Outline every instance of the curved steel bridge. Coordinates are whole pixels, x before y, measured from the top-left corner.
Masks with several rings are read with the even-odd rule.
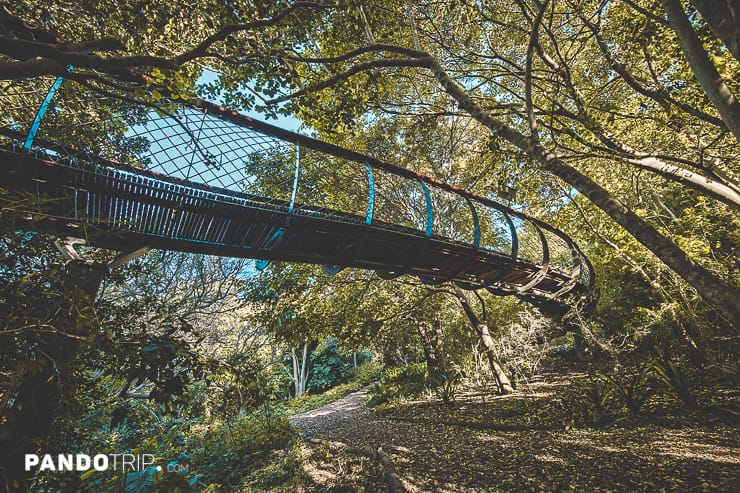
[[[164,99],[144,104],[116,96],[104,97],[76,83],[59,79],[8,83],[0,97],[0,186],[26,197],[12,206],[24,212],[31,228],[85,239],[90,245],[124,251],[145,247],[259,259],[258,268],[271,260],[323,264],[330,275],[345,267],[372,269],[384,279],[413,274],[426,283],[454,282],[466,289],[487,289],[495,294],[514,295],[552,313],[562,312],[578,300],[595,300],[594,275],[591,265],[569,236],[547,224],[486,197],[480,196],[378,159],[281,129],[199,99],[186,102]]]

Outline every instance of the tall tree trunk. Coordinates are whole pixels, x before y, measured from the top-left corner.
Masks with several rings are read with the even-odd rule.
[[[487,358],[492,372],[498,386],[500,394],[511,394],[514,390],[510,381],[501,363],[496,354],[494,341],[490,335],[487,324],[481,321],[474,312],[467,301],[463,292],[459,287],[455,287],[455,294],[462,307],[471,325],[478,335],[484,347]]]
[[[737,60],[740,61],[740,4],[735,0],[692,0],[692,2],[702,16],[710,26],[715,34],[725,45]]]
[[[513,387],[496,353],[494,341],[490,335],[487,324],[483,323],[478,325],[478,329],[481,341],[486,349],[486,355],[495,378],[501,394],[509,394],[513,392]]]
[[[720,116],[735,137],[740,141],[740,104],[720,75],[708,56],[690,23],[679,0],[662,0],[663,7],[666,12],[670,27],[674,30],[681,48],[694,75],[717,110]],[[722,0],[714,0],[715,4]]]
[[[447,370],[445,361],[441,335],[441,321],[435,320],[432,325],[431,332],[428,324],[423,321],[417,321],[417,326],[424,351],[428,370],[430,375],[435,376],[447,375]]]
[[[448,369],[446,365],[446,358],[443,340],[442,325],[441,319],[435,318],[432,323],[433,340],[432,340],[436,358],[441,372],[446,375],[448,374]]]
[[[37,346],[39,368],[32,373],[23,376],[17,389],[7,391],[14,396],[11,404],[3,409],[0,421],[0,481],[0,491],[24,491],[34,471],[26,472],[24,465],[25,454],[38,453],[52,431],[54,421],[59,415],[64,393],[70,390],[64,383],[70,378],[70,367],[78,351],[81,340],[89,336],[94,329],[94,301],[107,268],[103,265],[77,261],[68,263],[63,283],[65,291],[60,297],[57,310],[51,310],[58,314],[51,324],[61,333],[51,332],[45,335],[45,341]],[[15,481],[21,486],[8,488]],[[60,333],[71,334],[71,338]]]
[[[307,364],[308,358],[308,343],[307,341],[303,343],[302,356],[296,353],[300,346],[295,346],[291,348],[291,352],[293,373],[293,379],[296,398],[301,396],[305,393],[308,377],[308,368]]]
[[[637,215],[604,188],[582,173],[564,162],[558,156],[544,148],[541,144],[495,118],[475,103],[464,88],[451,79],[436,59],[428,57],[425,61],[444,90],[458,102],[459,106],[494,133],[516,146],[538,162],[541,166],[578,190],[653,253],[677,274],[697,290],[700,295],[736,326],[740,326],[740,314],[737,301],[740,297],[740,290],[723,282],[710,271],[695,262],[671,240],[662,234],[648,222]]]

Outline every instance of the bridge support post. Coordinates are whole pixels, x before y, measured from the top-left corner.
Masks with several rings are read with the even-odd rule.
[[[36,134],[50,104],[53,99],[56,92],[65,78],[60,76],[56,78],[36,114],[33,122],[24,142],[23,148],[26,152],[30,152]],[[72,65],[67,65],[67,73],[73,69]]]

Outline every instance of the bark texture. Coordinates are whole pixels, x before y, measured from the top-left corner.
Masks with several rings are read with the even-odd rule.
[[[417,326],[424,351],[428,370],[430,375],[447,375],[447,369],[444,354],[444,349],[442,339],[441,320],[434,320],[430,327],[426,322],[421,321],[417,322]]]
[[[735,0],[692,0],[694,5],[712,29],[715,34],[725,45],[737,60],[740,61],[740,4]]]

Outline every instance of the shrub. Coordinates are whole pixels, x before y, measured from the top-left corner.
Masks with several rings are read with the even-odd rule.
[[[629,412],[633,415],[639,414],[643,406],[651,395],[653,390],[650,381],[653,361],[649,360],[641,364],[637,371],[625,371],[612,375],[597,373],[598,377],[621,403],[625,405]]]
[[[446,404],[450,404],[454,401],[461,376],[459,372],[454,372],[450,374],[440,374],[436,375],[431,379],[432,385],[436,395]]]
[[[372,388],[369,393],[368,405],[373,406],[388,402],[394,399],[404,397],[412,397],[420,394],[429,388],[431,383],[427,371],[426,364],[415,364],[402,367],[397,367],[386,369],[381,381]]]
[[[336,338],[330,338],[324,340],[311,354],[312,371],[311,376],[308,382],[308,388],[317,391],[323,391],[345,381],[349,376],[352,369],[352,365],[344,361],[339,351],[339,345]]]
[[[189,443],[192,467],[191,472],[197,473],[199,485],[204,488],[213,484],[230,484],[240,481],[241,477],[259,467],[260,459],[272,450],[287,447],[293,433],[287,420],[283,417],[273,417],[269,429],[262,420],[254,417],[240,416],[231,420],[192,427]]]
[[[655,372],[659,380],[672,390],[685,406],[692,409],[697,406],[696,398],[692,391],[688,378],[681,368],[676,364],[668,351],[656,345],[653,349],[654,358],[652,368]]]

